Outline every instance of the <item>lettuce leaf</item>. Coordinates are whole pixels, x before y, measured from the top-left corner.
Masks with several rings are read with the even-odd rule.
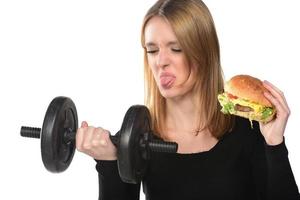
[[[225,114],[231,114],[235,112],[234,105],[235,104],[231,102],[224,94],[220,94],[219,96],[218,94],[218,99],[222,107],[221,113],[222,111]]]
[[[273,112],[273,108],[267,107],[266,106],[262,112],[262,119],[265,119],[272,115],[274,111]]]

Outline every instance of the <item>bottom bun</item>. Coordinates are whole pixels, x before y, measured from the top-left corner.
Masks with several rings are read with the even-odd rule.
[[[253,113],[251,112],[245,112],[237,111],[233,114],[235,115],[249,119],[254,120],[260,122],[266,123],[272,120],[275,116],[276,112],[272,112],[274,113],[268,117],[264,119],[262,119],[262,117],[258,115],[252,115],[251,119],[250,116]]]

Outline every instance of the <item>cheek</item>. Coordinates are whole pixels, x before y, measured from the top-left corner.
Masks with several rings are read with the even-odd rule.
[[[155,66],[154,62],[151,62],[151,60],[148,60],[148,64],[155,79],[157,81],[158,72],[158,68],[156,67]]]
[[[177,73],[181,76],[179,76],[181,81],[183,81],[183,82],[187,80],[187,78],[188,80],[192,72],[191,66],[189,66],[187,62],[182,61],[179,65],[180,67],[179,66]]]

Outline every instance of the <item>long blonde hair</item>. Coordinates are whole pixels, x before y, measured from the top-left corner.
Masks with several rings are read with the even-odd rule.
[[[193,90],[197,97],[199,117],[202,120],[199,123],[199,129],[202,130],[207,128],[216,138],[220,138],[224,133],[232,128],[233,124],[233,120],[230,116],[226,116],[220,112],[220,106],[217,100],[217,95],[223,91],[224,87],[224,81],[223,74],[220,63],[220,52],[218,39],[213,19],[207,6],[200,0],[159,0],[149,9],[144,19],[141,35],[141,42],[144,49],[145,102],[150,111],[152,120],[152,129],[164,139],[163,132],[165,126],[165,122],[166,112],[165,114],[166,101],[159,91],[148,63],[145,45],[145,28],[149,20],[155,16],[160,16],[167,20],[171,26],[184,53],[189,63],[193,63],[197,66],[196,73],[196,81]]]

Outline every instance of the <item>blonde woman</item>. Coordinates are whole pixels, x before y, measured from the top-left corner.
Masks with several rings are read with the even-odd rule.
[[[298,189],[289,163],[287,150],[284,141],[284,131],[289,115],[289,108],[283,95],[277,88],[268,82],[263,82],[269,93],[266,97],[277,109],[277,115],[275,119],[267,124],[254,123],[253,130],[247,120],[222,114],[216,96],[223,91],[223,79],[220,60],[218,39],[212,17],[206,5],[200,0],[160,0],[155,3],[146,14],[142,28],[141,42],[145,53],[145,74],[146,92],[145,102],[151,113],[153,130],[158,133],[157,137],[170,141],[176,141],[179,145],[177,154],[152,153],[147,173],[143,181],[143,190],[147,199],[151,200],[204,199],[300,199]],[[118,174],[116,158],[116,149],[109,139],[109,132],[101,128],[95,128],[83,122],[77,134],[76,145],[79,150],[93,157],[97,162],[97,170],[99,174],[99,199],[129,199],[134,200],[139,199],[140,184],[129,184],[122,182]]]

